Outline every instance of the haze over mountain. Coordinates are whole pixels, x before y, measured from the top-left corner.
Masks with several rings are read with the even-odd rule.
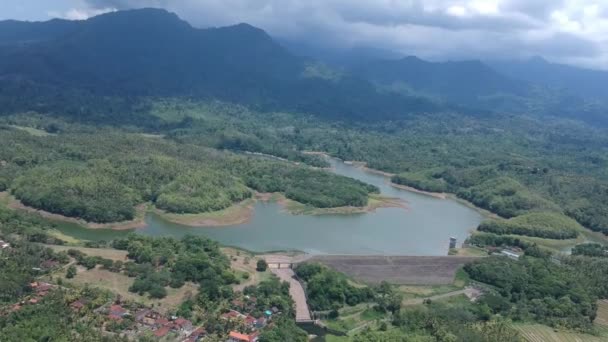
[[[562,89],[582,97],[606,100],[606,87],[608,84],[608,72],[604,71],[587,69],[549,62],[540,56],[528,59],[520,60],[508,60],[490,61],[487,63],[500,72],[510,77],[550,87]]]
[[[103,14],[84,21],[55,20],[31,23],[12,21],[0,21],[0,76],[5,87],[5,95],[20,87],[46,87],[44,91],[37,88],[35,94],[62,89],[106,95],[151,96],[189,96],[218,99],[245,104],[268,110],[290,110],[346,119],[382,119],[404,117],[413,113],[455,110],[477,115],[488,112],[562,116],[582,119],[591,122],[606,122],[600,105],[589,106],[580,95],[585,91],[571,92],[553,89],[563,79],[558,76],[548,79],[534,78],[535,72],[520,72],[503,64],[491,67],[479,61],[428,62],[413,56],[400,59],[384,59],[391,53],[383,50],[356,49],[345,52],[329,66],[304,55],[305,49],[292,53],[262,30],[247,24],[197,30],[174,14],[161,9],[140,9]],[[603,84],[602,72],[586,71],[567,66],[566,76],[572,78],[597,75],[595,84]],[[315,51],[317,56],[328,56],[321,51]],[[544,69],[538,69],[536,75],[544,74]]]

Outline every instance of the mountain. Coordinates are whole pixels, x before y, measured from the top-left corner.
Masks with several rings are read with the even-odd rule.
[[[53,112],[78,117],[98,118],[102,114],[117,120],[132,117],[140,97],[190,97],[200,99],[213,99],[246,105],[261,110],[302,112],[339,120],[390,120],[428,112],[453,111],[477,115],[516,113],[559,116],[608,124],[605,106],[597,103],[589,104],[585,99],[560,90],[537,86],[502,73],[479,61],[433,63],[413,57],[379,60],[373,56],[391,55],[383,50],[351,50],[351,57],[341,56],[338,68],[293,53],[260,29],[247,24],[205,29],[194,28],[174,14],[161,9],[138,9],[103,14],[83,21],[52,20],[47,22],[0,21],[0,113],[23,111]]]
[[[465,104],[473,104],[481,100],[481,98],[498,94],[509,94],[515,96],[523,96],[527,94],[528,85],[524,82],[511,79],[497,72],[480,61],[451,61],[438,63],[425,61],[414,56],[411,56],[396,60],[379,60],[363,64],[353,68],[352,73],[382,85],[397,87],[405,87],[413,91],[454,103]]]
[[[298,56],[306,57],[315,59],[332,66],[341,69],[348,68],[365,63],[378,60],[383,60],[398,59],[404,56],[397,52],[389,50],[369,47],[357,46],[346,48],[327,46],[314,42],[291,39],[277,39],[281,44],[294,54]]]
[[[567,65],[553,63],[549,62],[541,57],[534,57],[526,60],[490,61],[488,62],[494,69],[510,77],[545,86],[565,90],[581,97],[593,99],[606,100],[606,89],[608,86],[608,72],[604,71],[579,68]]]
[[[6,45],[27,44],[37,43],[50,40],[68,34],[74,30],[79,26],[79,22],[57,19],[44,22],[24,22],[12,20],[8,20],[0,21],[0,46]]]
[[[23,94],[23,88],[39,87],[29,93],[47,92],[41,88],[53,88],[62,93],[72,90],[106,96],[192,96],[202,98],[213,98],[250,105],[266,109],[301,111],[335,117],[366,119],[398,117],[413,112],[437,110],[438,106],[424,99],[381,93],[368,81],[347,75],[327,77],[327,73],[318,73],[318,64],[309,59],[295,56],[275,41],[264,31],[247,24],[216,28],[200,29],[194,28],[174,14],[160,9],[140,9],[103,14],[84,21],[71,22],[66,26],[64,21],[46,22],[47,27],[54,27],[53,34],[40,35],[40,23],[5,23],[8,33],[4,33],[6,44],[0,47],[0,80],[5,89],[19,88],[19,94]],[[32,42],[27,44],[19,44],[25,40]]]

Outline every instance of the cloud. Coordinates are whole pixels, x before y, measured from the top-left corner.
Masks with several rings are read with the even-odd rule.
[[[54,11],[50,11],[46,14],[51,17],[72,20],[85,20],[91,17],[106,13],[113,12],[117,11],[119,9],[115,7],[103,7],[99,8],[93,7],[85,7],[81,8],[71,8],[64,12]]]
[[[504,58],[542,55],[551,60],[608,69],[608,2],[596,0],[181,0],[177,1],[159,0],[85,0],[88,8],[93,10],[159,7],[175,12],[195,26],[202,27],[227,25],[244,22],[263,28],[272,35],[284,39],[296,39],[319,45],[341,47],[364,46],[395,50],[405,55],[412,54],[435,59],[490,58]],[[84,13],[74,12],[74,17]]]

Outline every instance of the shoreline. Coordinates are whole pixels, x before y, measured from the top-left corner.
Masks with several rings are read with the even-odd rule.
[[[254,206],[257,201],[268,202],[275,202],[286,212],[291,215],[342,215],[370,213],[380,208],[401,208],[405,210],[410,210],[404,200],[373,194],[368,197],[368,205],[364,207],[354,207],[350,206],[331,208],[316,208],[289,199],[280,193],[262,193],[256,192],[253,197],[240,202],[222,210],[212,212],[196,214],[181,214],[169,213],[155,207],[149,203],[144,203],[136,206],[136,218],[129,221],[102,223],[88,222],[82,219],[53,213],[25,205],[7,192],[0,192],[0,200],[6,201],[6,207],[12,210],[21,210],[39,215],[43,218],[53,221],[74,224],[86,229],[92,229],[131,230],[145,228],[147,224],[145,220],[146,213],[153,213],[168,222],[194,228],[201,227],[223,227],[250,223],[254,215]]]
[[[432,197],[444,200],[445,200],[451,197],[446,193],[429,192],[427,191],[421,190],[408,186],[390,182],[391,186],[399,189],[408,191]]]
[[[255,196],[235,204],[227,208],[218,211],[196,214],[181,214],[169,213],[163,210],[156,208],[151,209],[150,211],[169,222],[194,228],[199,227],[222,227],[247,223],[250,222],[253,216],[254,206],[256,200]]]
[[[310,215],[314,216],[327,215],[339,215],[360,214],[371,213],[380,208],[400,208],[405,210],[409,210],[409,208],[404,200],[396,198],[387,197],[379,195],[370,195],[368,199],[368,204],[364,207],[347,206],[332,208],[315,208],[283,197],[278,202],[283,208],[287,212],[292,215]]]
[[[80,218],[70,217],[63,215],[50,212],[25,205],[19,200],[14,197],[7,192],[0,193],[0,197],[6,199],[6,207],[12,210],[20,210],[36,214],[48,220],[76,224],[84,228],[91,229],[131,230],[146,227],[145,218],[145,214],[147,210],[148,203],[143,203],[136,206],[136,216],[133,220],[107,223],[101,223],[89,222]]]

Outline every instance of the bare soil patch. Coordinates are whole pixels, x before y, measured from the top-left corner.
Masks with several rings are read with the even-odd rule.
[[[256,200],[252,199],[248,199],[246,200],[219,211],[197,214],[176,214],[168,213],[159,209],[154,211],[168,221],[184,225],[195,227],[205,226],[210,227],[217,227],[242,224],[249,222],[253,216],[253,206]]]

